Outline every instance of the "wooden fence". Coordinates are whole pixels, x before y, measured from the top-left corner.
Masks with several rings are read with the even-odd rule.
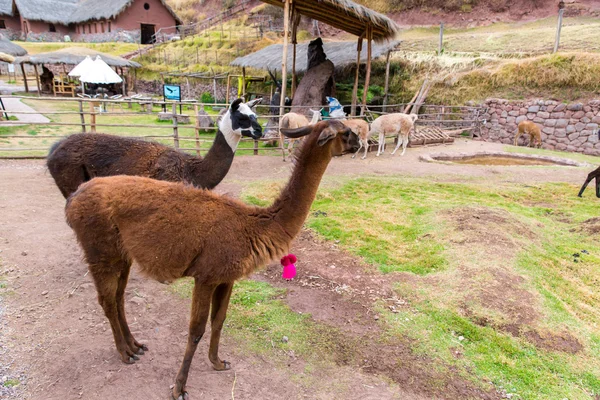
[[[14,96],[3,96],[3,99],[13,99],[31,104],[33,111],[17,111],[8,106],[6,112],[18,118],[0,121],[0,158],[44,158],[54,142],[71,134],[76,133],[96,132],[143,139],[152,139],[185,151],[194,152],[199,155],[208,150],[212,143],[217,129],[216,124],[208,127],[207,116],[202,110],[208,110],[210,118],[216,123],[217,110],[226,108],[226,104],[204,104],[193,102],[168,102],[147,98],[135,98],[123,100]],[[458,129],[462,132],[477,129],[478,123],[477,117],[479,110],[475,107],[455,107],[424,105],[418,124],[428,125],[432,124],[447,129]],[[255,155],[275,152],[280,154],[284,150],[279,146],[268,146],[278,138],[277,117],[268,112],[274,108],[269,105],[257,105],[256,111],[262,126],[269,122],[264,132],[270,131],[272,136],[256,140],[243,137],[237,151],[243,153],[250,152]],[[370,106],[364,118],[371,121],[381,114],[403,110],[407,104],[387,105],[385,113],[380,106]],[[28,121],[28,116],[37,116],[41,114],[49,118],[50,122]],[[167,120],[159,122],[159,116]]]

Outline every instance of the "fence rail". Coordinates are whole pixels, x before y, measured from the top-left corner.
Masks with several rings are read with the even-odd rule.
[[[218,117],[217,111],[227,108],[226,104],[214,103],[208,104],[191,101],[173,102],[147,98],[124,100],[15,96],[2,96],[30,103],[36,111],[7,109],[6,113],[19,119],[0,121],[0,158],[44,158],[53,142],[74,133],[98,132],[117,135],[123,137],[158,140],[184,151],[194,152],[198,155],[208,150],[218,128],[214,123]],[[435,125],[444,129],[473,130],[479,125],[480,108],[461,106],[423,105],[417,123],[424,125]],[[265,132],[271,135],[257,140],[242,138],[237,151],[244,152],[250,151],[253,155],[284,151],[281,143],[277,146],[268,147],[279,138],[278,123],[279,106],[263,105],[258,104],[255,109],[260,120],[266,124]],[[401,112],[409,103],[384,106],[370,106],[365,115],[357,116],[371,121],[379,115],[391,112]],[[29,121],[29,117],[44,114],[51,118],[50,122]],[[296,108],[309,110],[309,106]],[[167,120],[160,121],[159,116]]]

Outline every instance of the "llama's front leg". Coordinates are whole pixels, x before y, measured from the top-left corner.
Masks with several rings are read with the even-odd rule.
[[[124,294],[128,279],[131,263],[129,262],[124,262],[122,270],[118,281],[118,285],[116,295],[117,307],[119,323],[125,340],[129,348],[134,354],[133,358],[137,359],[135,354],[142,355],[146,351],[148,351],[148,347],[144,344],[137,342],[132,335],[127,323],[124,304]]]
[[[195,352],[199,342],[204,334],[209,312],[211,297],[214,290],[214,285],[202,285],[196,280],[193,293],[191,315],[190,320],[188,340],[186,350],[182,364],[176,378],[175,384],[173,388],[172,395],[173,399],[178,400],[187,400],[189,396],[185,390],[190,366]]]
[[[218,286],[213,293],[211,312],[211,335],[209,351],[209,359],[213,365],[214,369],[219,371],[223,370],[227,370],[231,368],[231,364],[225,360],[221,360],[218,356],[218,350],[221,332],[226,316],[228,306],[233,286],[233,283],[226,283]]]
[[[596,194],[597,198],[600,198],[600,181],[599,176],[596,176],[595,182],[596,186]]]
[[[286,161],[286,152],[284,139],[284,135],[280,133],[280,144],[279,142],[282,151],[283,161]]]
[[[403,150],[401,154],[402,157],[405,153],[409,139],[410,138],[406,137],[404,138],[403,139]]]

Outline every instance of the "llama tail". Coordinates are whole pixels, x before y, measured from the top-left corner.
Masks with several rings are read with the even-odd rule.
[[[410,114],[410,116],[413,122],[416,122],[414,121],[418,120],[418,115],[416,114]]]

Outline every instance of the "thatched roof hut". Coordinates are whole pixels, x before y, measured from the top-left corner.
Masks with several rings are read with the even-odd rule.
[[[365,26],[368,25],[372,26],[373,31],[373,40],[378,41],[394,38],[400,28],[395,22],[386,16],[368,8],[348,0],[294,0],[293,7],[299,14],[322,22],[357,36],[362,36],[365,32]],[[260,0],[266,3],[279,7],[284,7],[284,2],[280,0]]]
[[[14,0],[23,19],[35,21],[42,21],[59,24],[66,25],[73,23],[79,23],[88,21],[113,19],[120,14],[133,3],[133,0],[110,0],[96,1],[90,0],[86,1],[64,0]],[[181,20],[164,0],[160,0],[163,5],[179,24],[182,24]],[[0,9],[4,8],[3,4],[7,0],[0,0]]]
[[[242,57],[238,57],[229,64],[233,66],[246,67],[264,70],[281,71],[281,56],[283,48],[283,44],[274,44],[260,50]],[[336,42],[324,42],[323,48],[328,59],[332,61],[336,68],[342,68],[356,64],[356,43],[349,41],[338,41]],[[399,45],[401,41],[392,41],[379,44],[374,44],[372,48],[372,58],[376,59],[388,53],[386,52],[396,49]],[[301,72],[305,71],[307,67],[307,62],[308,42],[298,44],[296,49],[297,53],[297,58],[296,71]],[[291,50],[288,54],[287,70],[291,73],[292,59]],[[362,48],[361,59],[364,63],[366,62],[367,48]]]
[[[0,14],[3,15],[13,16],[14,14],[13,4],[13,0],[0,0]]]
[[[116,67],[138,68],[142,66],[139,63],[116,56],[109,55],[98,51],[83,47],[78,47],[75,46],[66,48],[51,52],[41,53],[17,58],[14,63],[21,64],[31,64],[35,65],[46,64],[59,64],[74,65],[78,64],[85,59],[86,55],[94,58],[99,55],[109,66]]]
[[[22,47],[12,42],[3,36],[0,35],[0,52],[8,54],[12,56],[23,56],[27,54],[27,51]]]

